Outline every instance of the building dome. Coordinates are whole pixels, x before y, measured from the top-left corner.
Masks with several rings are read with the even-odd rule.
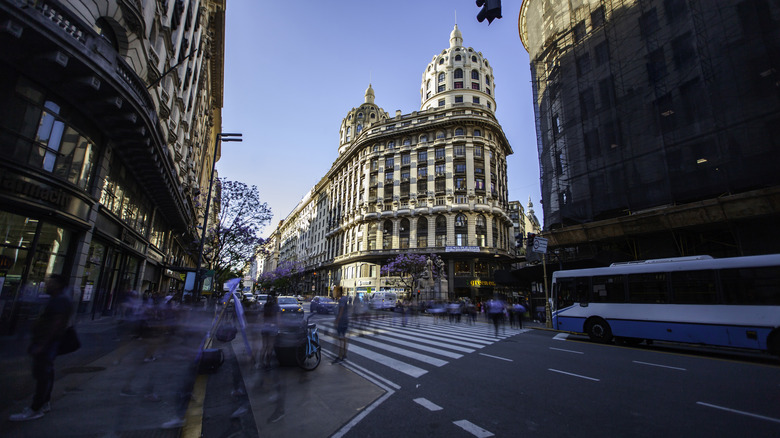
[[[342,122],[340,131],[339,154],[345,152],[349,147],[360,135],[366,129],[374,124],[386,121],[388,118],[388,114],[374,103],[375,97],[375,93],[370,83],[365,92],[364,103],[356,108],[352,108]]]
[[[494,93],[495,86],[492,67],[482,54],[469,47],[464,47],[462,34],[456,24],[450,35],[450,46],[439,54],[435,55],[422,75],[421,96],[421,110],[443,107],[464,106],[478,106],[493,112],[496,108]]]

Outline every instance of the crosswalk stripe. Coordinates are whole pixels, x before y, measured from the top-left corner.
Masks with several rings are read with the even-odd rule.
[[[447,349],[464,353],[471,353],[475,351],[475,349],[449,344],[442,342],[427,339],[403,333],[404,332],[385,332],[380,335],[376,335],[376,337],[382,337],[406,339],[415,341],[418,344],[424,344],[438,347],[447,348]],[[420,345],[419,348],[429,348],[422,345]],[[394,341],[397,343],[400,341]]]
[[[374,341],[366,338],[353,338],[352,341],[357,342],[378,348],[400,355],[407,357],[439,367],[447,364],[448,362],[425,355],[379,342]]]
[[[379,335],[374,338],[381,340],[394,343],[400,345],[406,346],[411,348],[422,349],[427,352],[455,359],[462,357],[464,355],[440,349],[431,347],[426,345],[422,345],[404,341],[399,339],[395,339],[390,336]],[[475,350],[471,350],[468,352],[472,352]]]
[[[476,342],[487,344],[492,344],[496,338],[491,334],[484,333],[480,331],[476,331],[469,326],[455,327],[443,327],[436,325],[425,324],[418,327],[411,327],[408,325],[400,329],[405,330],[410,329],[421,330],[425,329],[426,332],[434,331],[445,336],[452,336],[464,340],[473,340]],[[377,324],[386,327],[394,327],[384,322],[380,322]]]
[[[395,359],[372,351],[359,346],[350,344],[348,351],[350,355],[355,354],[365,357],[395,370],[416,378],[425,374],[429,371]],[[334,345],[338,345],[338,340],[323,334],[319,334],[320,341],[324,341]]]
[[[471,340],[462,340],[462,338],[454,334],[444,334],[436,330],[432,327],[424,329],[423,328],[419,329],[407,327],[400,329],[395,329],[391,327],[383,327],[384,329],[389,330],[391,329],[396,330],[401,330],[408,333],[413,333],[418,336],[436,340],[447,340],[447,342],[474,348],[481,348],[484,346],[492,344],[492,341],[477,340],[479,341]]]

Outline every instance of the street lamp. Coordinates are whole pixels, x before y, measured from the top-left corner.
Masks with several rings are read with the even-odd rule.
[[[217,158],[217,153],[220,141],[225,142],[242,142],[242,133],[218,133],[215,139],[213,160],[209,183],[208,197],[207,197],[201,236],[196,267],[196,280],[195,302],[199,302],[203,286],[204,274],[201,270],[201,266],[203,259],[204,244],[206,236],[214,177]],[[214,288],[214,283],[211,287]]]

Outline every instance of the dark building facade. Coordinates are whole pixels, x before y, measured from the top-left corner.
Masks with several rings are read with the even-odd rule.
[[[777,22],[780,12],[778,3],[762,0],[716,0],[710,1],[652,0],[578,1],[524,0],[519,19],[520,37],[530,55],[541,172],[545,237],[563,260],[592,260],[596,265],[616,261],[702,254],[729,256],[777,252],[780,248],[780,235],[775,225],[780,219],[780,177],[776,163],[780,161],[780,27]]]

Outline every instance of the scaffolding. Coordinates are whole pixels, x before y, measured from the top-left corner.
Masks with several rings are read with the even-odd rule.
[[[780,17],[780,6],[766,0],[586,0],[576,1],[525,0],[520,16],[521,38],[530,53],[545,229],[554,230],[762,189],[780,186],[780,173],[775,170],[780,159],[780,95],[780,27],[774,17]],[[685,244],[676,239],[681,252]]]

